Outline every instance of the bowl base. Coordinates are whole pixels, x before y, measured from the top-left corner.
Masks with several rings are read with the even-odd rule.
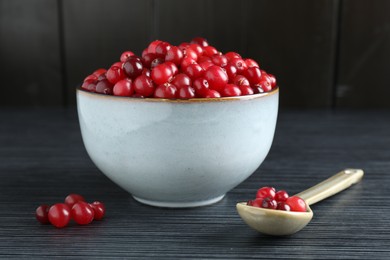
[[[144,204],[152,206],[170,208],[187,208],[205,206],[213,204],[218,202],[224,198],[225,194],[221,196],[220,196],[210,199],[201,201],[187,202],[172,202],[156,201],[144,199],[137,197],[133,195],[133,198],[137,201]]]

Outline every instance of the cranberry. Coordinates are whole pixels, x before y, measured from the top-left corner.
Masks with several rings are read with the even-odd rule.
[[[193,43],[189,45],[187,49],[187,51],[190,49],[196,52],[196,53],[198,57],[202,55],[203,53],[203,49],[199,44]]]
[[[267,80],[261,80],[260,82],[255,85],[255,86],[259,86],[266,92],[272,90],[272,88],[270,82]]]
[[[283,202],[287,200],[289,197],[288,193],[284,190],[279,190],[281,191],[276,192],[275,196],[275,200],[279,202]]]
[[[239,53],[233,52],[229,52],[225,54],[225,55],[228,60],[229,61],[230,61],[235,58],[240,58],[240,59],[242,58],[241,55],[237,54]]]
[[[228,61],[226,57],[226,56],[218,54],[216,54],[211,57],[213,63],[218,66],[223,67],[227,65]]]
[[[161,56],[158,55],[154,53],[148,53],[142,56],[142,62],[144,67],[149,68],[150,68],[152,63],[155,59],[160,58],[160,60],[162,60]]]
[[[197,98],[198,97],[202,97],[206,95],[208,90],[209,90],[209,84],[207,80],[203,77],[199,77],[193,81],[193,87],[195,90]]]
[[[233,84],[226,84],[224,88],[222,90],[221,95],[225,97],[235,96],[239,96],[241,95],[241,91],[239,87]]]
[[[70,194],[65,198],[64,203],[68,205],[70,209],[71,209],[74,204],[80,201],[85,201],[85,199],[82,195],[71,193],[73,194]]]
[[[201,69],[206,70],[210,67],[215,65],[211,60],[210,58],[210,60],[201,62],[199,62],[199,65],[203,68]],[[204,57],[203,55],[202,57]]]
[[[189,48],[187,48],[184,53],[186,58],[187,57],[188,57],[196,61],[197,61],[198,57],[198,53],[194,50]]]
[[[235,78],[237,71],[236,67],[230,64],[227,64],[224,68],[228,76],[229,80],[230,81],[231,81]]]
[[[150,69],[152,69],[158,65],[162,64],[164,63],[164,59],[159,56],[158,56],[151,62],[150,67]]]
[[[42,224],[48,224],[50,223],[48,217],[49,206],[44,204],[45,205],[40,205],[36,210],[36,211],[35,215],[37,220]]]
[[[137,77],[142,74],[143,69],[143,65],[141,61],[142,60],[131,58],[131,57],[123,64],[123,68],[128,77],[132,78],[130,79],[134,79]]]
[[[48,218],[51,224],[58,228],[61,228],[67,226],[70,220],[70,209],[68,205],[63,203],[59,203],[52,206],[51,206],[48,212]]]
[[[147,50],[148,53],[156,53],[156,47],[161,43],[163,42],[159,40],[154,40],[156,41],[151,42],[148,47]]]
[[[245,72],[246,77],[249,81],[250,84],[254,85],[260,82],[262,77],[260,69],[257,67],[249,67]]]
[[[96,92],[98,93],[111,95],[112,93],[113,84],[112,84],[106,79],[99,81],[96,85]]]
[[[151,73],[152,72],[148,69],[144,68],[142,72],[142,75],[144,75],[148,77],[150,77]]]
[[[117,66],[120,64],[114,64],[106,73],[107,80],[112,84],[114,84],[120,80],[124,78],[125,78],[125,74],[121,66]]]
[[[148,55],[148,50],[146,47],[142,52],[141,56],[144,57],[147,53]]]
[[[291,207],[287,204],[284,202],[278,202],[277,207],[278,210],[289,211],[291,211]]]
[[[117,96],[131,96],[134,92],[133,84],[131,79],[126,78],[126,79],[121,80],[116,83],[113,88],[113,94]]]
[[[171,80],[173,76],[173,72],[169,64],[162,63],[164,64],[160,64],[153,68],[151,72],[151,77],[154,82],[159,85],[163,84]]]
[[[290,206],[292,212],[293,211],[302,212],[306,212],[306,205],[305,201],[301,198],[297,196],[290,196],[285,202],[286,204]]]
[[[244,60],[248,68],[253,67],[258,67],[259,69],[259,66],[257,62],[255,60],[251,59],[246,59]]]
[[[148,77],[144,75],[141,75],[135,79],[133,83],[134,85],[134,89],[137,94],[146,97],[151,96],[154,92],[154,86],[151,78]]]
[[[190,57],[184,57],[181,63],[181,70],[182,70],[186,67],[192,64],[196,64],[197,62],[193,59]]]
[[[103,74],[104,74],[108,71],[105,69],[101,68],[96,70],[93,72],[93,76],[94,74],[97,78]]]
[[[198,56],[197,63],[201,64],[199,63],[206,62],[211,62],[212,64],[212,59],[210,57],[204,56],[200,56],[199,58]]]
[[[155,98],[161,98],[172,99],[176,97],[176,95],[177,87],[170,83],[160,84],[155,90],[154,95]]]
[[[165,61],[170,61],[179,66],[180,65],[184,55],[183,56],[183,52],[180,50],[181,49],[175,46],[172,46],[167,52],[166,56],[165,57]]]
[[[195,80],[195,79],[200,77],[203,76],[204,72],[204,71],[200,65],[196,63],[195,64],[191,64],[184,68],[183,71],[183,72],[191,78],[191,80]]]
[[[155,53],[158,54],[165,56],[170,48],[171,48],[171,45],[169,43],[165,42],[160,42],[155,48]]]
[[[208,45],[208,43],[206,39],[201,37],[196,37],[192,39],[191,42],[191,43],[195,43],[203,47],[209,46]]]
[[[219,92],[222,91],[223,87],[228,83],[228,76],[227,74],[221,67],[217,66],[211,66],[205,71],[204,76],[207,81],[208,81],[210,89],[211,89],[215,90]]]
[[[203,55],[208,56],[206,57],[211,57],[216,54],[218,54],[218,52],[216,48],[212,46],[207,46],[203,48]]]
[[[276,200],[273,199],[269,197],[268,197],[264,199],[263,198],[262,204],[262,208],[271,209],[275,209],[277,208],[277,204]]]
[[[127,61],[129,57],[131,57],[135,55],[133,52],[129,51],[126,51],[122,53],[120,57],[120,61],[122,62],[126,62]]]
[[[204,97],[205,98],[217,98],[221,97],[220,93],[218,91],[210,89],[209,89],[205,92]]]
[[[179,88],[186,86],[191,86],[191,79],[187,75],[183,73],[179,73],[172,79],[171,83],[175,85],[178,89]]]
[[[92,203],[89,205],[93,208],[94,212],[94,220],[99,220],[103,219],[104,216],[106,211],[105,206],[102,202],[96,201]]]
[[[237,73],[241,74],[242,73],[248,68],[245,62],[242,58],[232,58],[229,62],[229,64],[231,64],[236,67],[237,71]]]
[[[169,65],[172,71],[173,75],[176,75],[179,71],[176,65],[172,62],[165,62],[165,64]]]
[[[256,194],[256,198],[266,198],[268,197],[274,199],[275,195],[275,188],[271,187],[263,187],[259,189],[258,190]]]
[[[257,198],[251,201],[251,206],[258,207],[260,207],[258,208],[262,207],[262,205],[264,198]]]
[[[178,46],[182,51],[184,55],[185,50],[189,47],[190,43],[186,42],[184,42],[178,45],[180,46]]]
[[[81,88],[92,92],[96,92],[96,83],[99,82],[95,79],[93,79],[94,75],[91,75],[87,77],[84,81],[81,87]]]
[[[76,223],[80,225],[84,225],[88,224],[92,222],[94,218],[94,211],[92,207],[87,203],[83,201],[82,201],[75,203],[71,210],[71,215],[73,219]]]
[[[254,94],[254,93],[253,89],[249,86],[243,85],[244,86],[239,86],[239,87],[241,91],[241,95],[250,95]]]
[[[187,99],[194,98],[195,96],[195,90],[190,86],[185,86],[181,87],[178,91],[178,95],[177,93],[178,98],[183,99]]]
[[[84,82],[88,81],[92,82],[96,82],[98,79],[98,77],[96,75],[92,74],[90,75],[88,75],[84,80]]]
[[[277,84],[275,76],[271,74],[267,74],[271,82],[271,86],[272,88],[276,87],[276,83]]]
[[[250,84],[248,80],[245,76],[241,75],[236,75],[233,80],[233,83],[238,86],[250,86]]]
[[[257,85],[252,88],[254,92],[254,94],[258,94],[266,92],[262,89],[262,87],[258,85]]]

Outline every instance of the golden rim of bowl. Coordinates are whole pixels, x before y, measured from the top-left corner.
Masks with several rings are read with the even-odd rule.
[[[269,92],[267,92],[256,94],[241,96],[230,97],[210,98],[203,98],[181,99],[174,99],[152,98],[140,98],[121,96],[108,95],[99,93],[91,92],[84,90],[79,87],[76,88],[77,93],[88,95],[99,98],[110,99],[117,99],[133,101],[142,102],[157,102],[180,103],[189,103],[212,102],[236,101],[241,100],[250,100],[268,96],[275,94],[279,92],[279,87],[277,86]]]

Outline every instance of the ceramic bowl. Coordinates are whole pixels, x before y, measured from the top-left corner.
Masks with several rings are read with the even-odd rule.
[[[274,134],[278,110],[278,87],[271,92],[246,96],[209,99],[172,100],[163,99],[118,97],[77,90],[77,107],[83,142],[90,157],[97,167],[111,180],[130,193],[137,201],[150,205],[164,207],[192,207],[212,204],[222,199],[226,193],[245,180],[260,166],[270,149]]]

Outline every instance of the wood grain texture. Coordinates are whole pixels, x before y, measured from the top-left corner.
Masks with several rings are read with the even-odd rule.
[[[295,111],[281,112],[273,145],[267,159],[250,178],[227,194],[222,201],[212,206],[189,209],[165,209],[146,206],[135,202],[130,196],[100,173],[88,157],[83,146],[75,110],[4,110],[0,111],[0,177],[0,259],[26,258],[31,259],[53,258],[142,259],[146,258],[167,259],[250,259],[387,259],[390,254],[389,237],[390,208],[387,202],[390,198],[388,186],[390,182],[390,111],[353,112]],[[347,167],[363,168],[366,174],[362,182],[339,194],[313,206],[314,217],[311,223],[300,232],[290,237],[275,238],[258,234],[243,223],[234,209],[236,202],[251,198],[259,186],[271,185],[295,194]],[[107,204],[107,217],[102,221],[86,226],[71,225],[63,230],[38,224],[34,217],[34,210],[39,204],[60,202],[70,192],[82,193],[89,201],[100,200]]]
[[[0,71],[2,88],[0,96],[0,106],[37,106],[62,105],[63,101],[62,97],[62,81],[58,27],[58,11],[57,1],[45,0],[33,0],[29,1],[17,0],[0,0]]]
[[[306,0],[292,1],[264,1],[252,0],[248,4],[247,39],[247,55],[260,61],[260,66],[277,77],[281,90],[281,105],[287,107],[328,107],[332,104],[333,74],[335,43],[335,36],[334,31],[337,20],[338,0],[327,0],[315,1]]]
[[[390,106],[389,100],[390,92],[390,20],[389,12],[390,10],[390,2],[385,0],[369,2],[360,0],[356,1],[344,0],[342,10],[339,67],[336,100],[337,107],[369,107],[373,108],[386,107]]]
[[[153,9],[151,0],[140,1],[138,0],[115,0],[111,1],[97,0],[69,0],[63,1],[64,21],[64,32],[68,90],[68,98],[70,104],[75,104],[75,89],[77,85],[81,84],[84,78],[98,68],[109,68],[114,62],[118,61],[120,56],[123,51],[130,50],[140,55],[149,42],[152,29],[152,21]]]

